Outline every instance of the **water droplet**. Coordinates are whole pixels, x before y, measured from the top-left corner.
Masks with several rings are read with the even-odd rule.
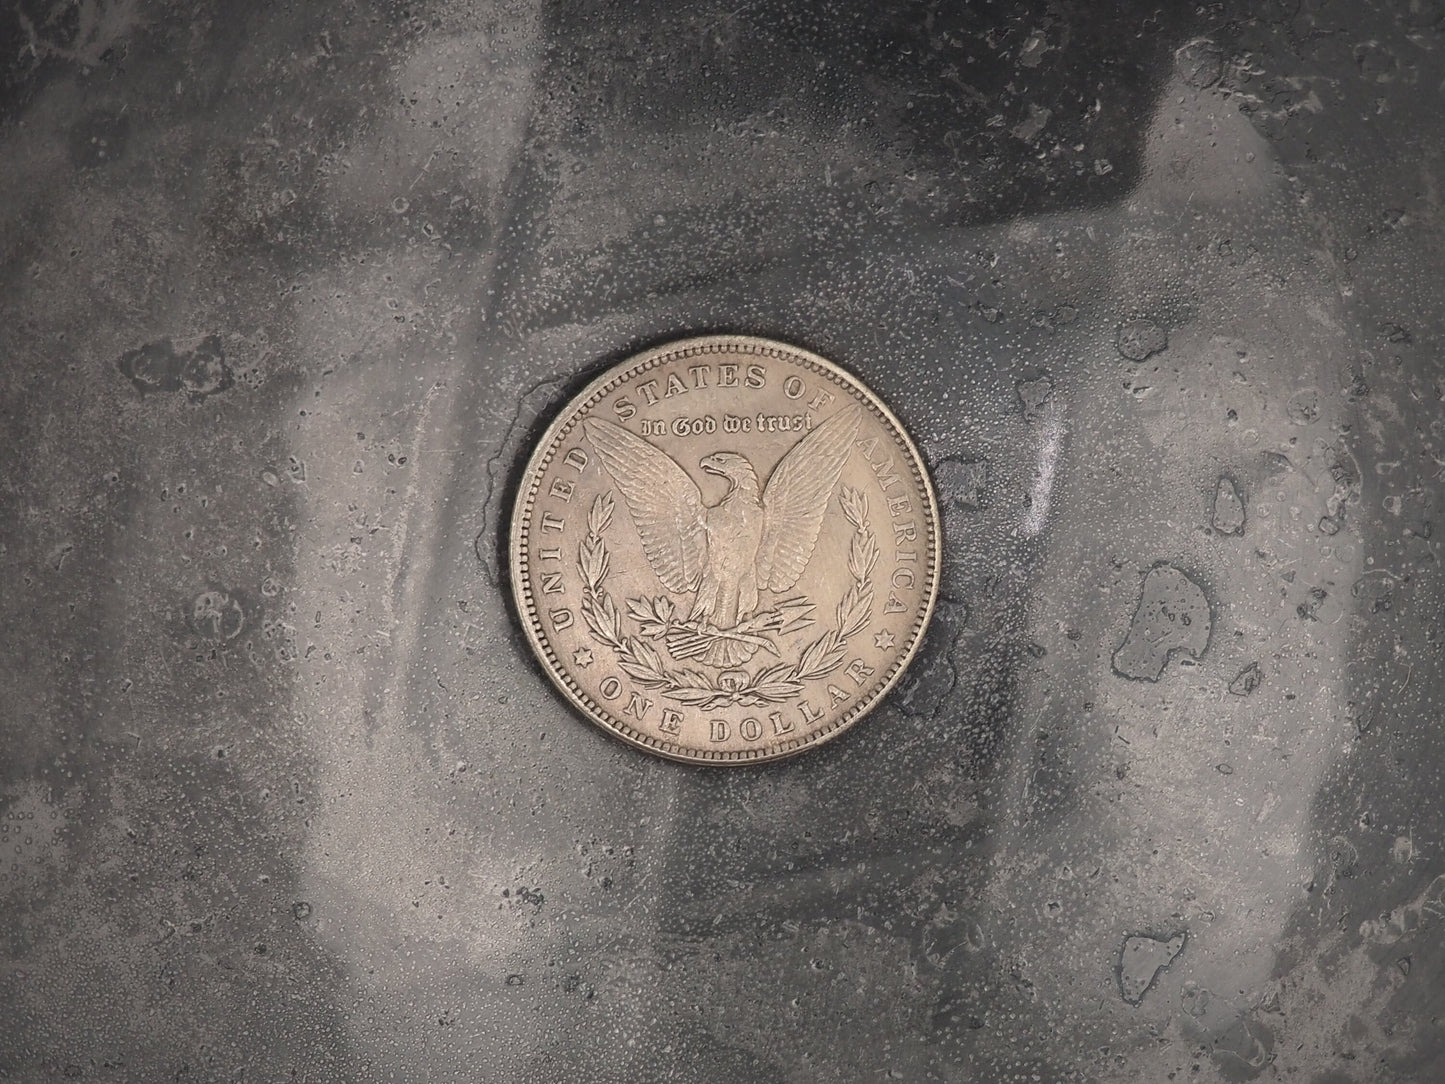
[[[1258,662],[1253,662],[1240,671],[1231,681],[1228,688],[1230,693],[1239,696],[1247,696],[1257,689],[1262,681],[1262,676]]]
[[[1212,615],[1205,592],[1183,572],[1171,565],[1161,564],[1151,569],[1144,579],[1139,600],[1127,636],[1113,656],[1112,664],[1116,673],[1131,679],[1157,681],[1171,657],[1177,652],[1184,652],[1196,661],[1205,653],[1212,629]]]
[[[1382,83],[1392,82],[1399,72],[1400,61],[1393,51],[1375,41],[1367,41],[1356,45],[1354,49],[1354,59],[1360,71],[1361,77],[1369,82]]]
[[[1236,482],[1228,476],[1220,476],[1217,482],[1212,513],[1212,527],[1219,533],[1230,535],[1243,535],[1246,518],[1245,502]]]
[[[1312,387],[1301,389],[1294,393],[1288,401],[1286,408],[1287,416],[1292,424],[1303,426],[1313,424],[1320,417],[1319,395],[1318,390]]]
[[[1136,362],[1145,360],[1150,356],[1166,349],[1168,344],[1167,333],[1160,325],[1148,319],[1139,319],[1126,322],[1119,327],[1116,343],[1119,353],[1126,358]]]
[[[123,355],[117,363],[118,368],[143,393],[151,391],[171,392],[185,390],[193,400],[200,400],[229,388],[232,384],[232,373],[226,362],[219,335],[209,335],[190,351],[177,351],[172,341],[168,339],[155,341]]]
[[[1192,1017],[1199,1018],[1205,1016],[1212,1000],[1212,995],[1210,991],[1191,981],[1185,983],[1181,991],[1181,1006],[1184,1012]]]
[[[1207,38],[1200,38],[1186,44],[1175,52],[1175,68],[1180,77],[1187,85],[1197,89],[1204,89],[1219,81],[1223,72],[1223,53],[1219,46]]]
[[[1349,840],[1342,836],[1335,836],[1330,840],[1328,852],[1329,861],[1336,876],[1344,878],[1354,876],[1359,859],[1358,850]]]
[[[213,640],[232,640],[241,632],[245,623],[245,613],[240,601],[225,591],[212,589],[201,592],[193,601],[190,608],[190,622],[193,629],[201,635]]]
[[[1143,935],[1126,937],[1121,948],[1119,978],[1121,993],[1124,1000],[1132,1005],[1138,1005],[1156,980],[1159,973],[1170,965],[1183,949],[1187,934],[1180,932],[1166,939]]]
[[[228,388],[232,385],[232,373],[225,359],[219,335],[211,335],[204,339],[194,350],[183,356],[183,363],[180,373],[180,384],[193,399],[199,400]]]
[[[986,508],[986,494],[989,478],[989,464],[987,460],[968,461],[953,457],[940,460],[934,471],[934,480],[943,504],[967,511],[976,511]]]
[[[1036,420],[1042,413],[1051,399],[1054,388],[1052,380],[1046,374],[1032,380],[1022,380],[1017,383],[1016,388],[1025,420],[1031,422]]]

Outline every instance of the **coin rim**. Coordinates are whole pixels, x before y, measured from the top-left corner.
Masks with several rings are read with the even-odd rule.
[[[925,462],[901,421],[866,384],[838,365],[810,351],[777,340],[745,335],[706,335],[675,340],[641,352],[608,368],[567,401],[530,453],[513,507],[509,535],[509,572],[513,600],[531,648],[553,685],[592,723],[634,747],[675,762],[712,766],[756,765],[785,759],[832,741],[873,710],[902,677],[918,651],[935,608],[940,582],[942,529],[935,492]],[[793,360],[812,367],[861,397],[891,428],[910,458],[913,475],[926,499],[931,542],[927,563],[928,587],[925,602],[915,618],[907,651],[900,653],[889,676],[870,697],[851,708],[830,726],[803,738],[745,751],[698,751],[636,731],[593,702],[570,675],[547,640],[527,578],[529,565],[522,541],[538,496],[542,478],[562,436],[614,387],[673,359],[726,351]]]

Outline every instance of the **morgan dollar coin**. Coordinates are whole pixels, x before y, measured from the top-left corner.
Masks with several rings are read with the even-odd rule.
[[[816,354],[781,343],[747,336],[689,338],[647,351],[603,373],[565,407],[535,448],[519,488],[510,533],[511,578],[517,609],[531,645],[554,684],[586,717],[634,746],[674,760],[726,766],[787,757],[830,740],[863,717],[898,680],[920,644],[934,605],[940,568],[940,528],[935,496],[922,459],[894,414],[858,380]]]

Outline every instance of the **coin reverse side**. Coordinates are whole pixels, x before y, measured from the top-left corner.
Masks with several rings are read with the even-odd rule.
[[[918,648],[933,607],[938,583],[940,538],[936,498],[919,454],[893,414],[859,381],[816,354],[777,342],[750,337],[716,336],[688,339],[647,351],[602,374],[568,405],[536,446],[518,494],[509,541],[513,591],[527,636],[552,681],[588,718],[633,745],[677,761],[729,765],[779,759],[825,742],[864,716],[895,683]]]

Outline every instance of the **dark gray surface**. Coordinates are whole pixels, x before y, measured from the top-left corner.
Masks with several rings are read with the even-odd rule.
[[[420,3],[280,5],[149,0],[17,0],[0,13],[0,934],[0,1078],[21,1080],[1186,1081],[1429,1082],[1445,1076],[1439,544],[1442,448],[1442,19],[1434,1],[1170,6]],[[723,774],[648,759],[570,713],[531,661],[508,606],[502,536],[520,462],[557,405],[601,367],[647,344],[708,330],[765,334],[815,349],[855,372],[897,410],[934,468],[946,517],[945,591],[927,646],[900,690],[843,738],[794,762]]]

